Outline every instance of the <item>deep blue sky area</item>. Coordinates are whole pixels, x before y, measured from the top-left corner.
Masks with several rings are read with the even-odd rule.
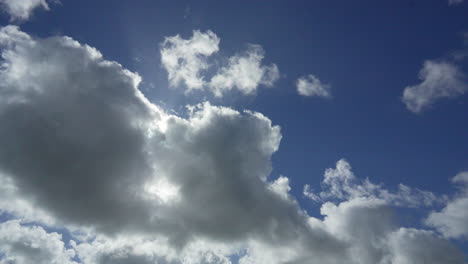
[[[142,90],[151,101],[164,103],[166,108],[181,111],[184,105],[197,103],[209,98],[215,104],[259,111],[281,126],[283,137],[279,152],[274,155],[272,177],[283,175],[290,177],[293,194],[308,207],[313,207],[313,202],[302,200],[302,186],[307,183],[318,188],[325,168],[333,167],[337,160],[344,158],[350,162],[357,176],[394,188],[400,183],[442,194],[453,193],[454,189],[448,180],[459,172],[468,169],[468,104],[466,95],[450,100],[441,100],[426,111],[415,115],[400,101],[404,87],[419,84],[418,74],[425,60],[449,57],[451,53],[464,48],[463,33],[468,31],[468,3],[450,7],[445,0],[389,0],[329,1],[163,1],[145,0],[129,1],[119,0],[99,1],[91,0],[69,1],[63,0],[62,4],[51,4],[53,11],[37,11],[31,20],[20,25],[23,30],[37,36],[65,35],[97,48],[108,59],[117,61],[127,68],[140,73],[143,78]],[[273,88],[260,88],[256,95],[246,97],[234,92],[220,99],[204,94],[184,95],[183,89],[168,88],[167,73],[161,66],[159,48],[165,37],[180,34],[184,39],[192,36],[192,30],[211,30],[221,38],[220,55],[231,56],[245,48],[248,43],[260,44],[265,50],[265,63],[276,63],[282,76]],[[296,93],[295,80],[299,77],[310,73],[316,74],[322,81],[331,84],[333,97],[328,99],[301,97]],[[5,14],[1,21],[3,25],[10,24]]]

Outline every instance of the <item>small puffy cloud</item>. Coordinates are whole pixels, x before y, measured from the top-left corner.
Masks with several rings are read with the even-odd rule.
[[[313,96],[324,97],[328,98],[332,96],[331,93],[331,85],[322,83],[317,77],[311,74],[309,74],[309,75],[301,77],[296,81],[297,92],[301,95],[304,96]]]
[[[461,172],[452,179],[452,183],[460,185],[460,192],[454,199],[450,200],[440,212],[432,212],[428,217],[426,221],[427,224],[437,229],[447,237],[454,238],[468,238],[468,172]]]
[[[279,78],[279,72],[278,67],[274,64],[267,66],[261,64],[264,57],[264,52],[261,46],[257,45],[250,45],[245,54],[231,57],[227,66],[220,69],[216,75],[212,77],[209,86],[214,94],[219,97],[223,96],[223,92],[228,90],[237,89],[242,93],[248,95],[254,93],[259,85],[264,85],[270,88]]]
[[[369,179],[361,180],[356,177],[352,171],[351,165],[345,160],[341,159],[336,164],[336,168],[329,168],[325,170],[324,178],[321,185],[322,191],[318,193],[313,192],[310,185],[304,185],[303,195],[315,201],[342,200],[351,200],[357,198],[370,198],[382,200],[391,205],[407,207],[429,206],[435,203],[439,203],[444,199],[436,197],[433,193],[409,187],[403,184],[399,184],[397,191],[393,192],[386,189],[381,185],[372,183]]]
[[[182,81],[189,91],[195,89],[202,89],[205,84],[201,71],[206,70],[209,66],[206,58],[219,51],[219,44],[220,40],[215,33],[211,32],[212,31],[202,32],[195,30],[191,39],[183,39],[178,35],[167,37],[161,46],[161,63],[168,73],[168,79],[171,86],[178,86]]]
[[[279,78],[279,72],[278,67],[274,64],[268,65],[262,65],[262,61],[264,57],[264,49],[259,45],[249,45],[246,51],[240,54],[228,58],[226,66],[221,63],[213,64],[209,63],[211,56],[218,52],[220,40],[215,33],[208,31],[204,33],[199,31],[194,31],[191,39],[183,39],[178,35],[166,38],[161,47],[161,60],[163,67],[168,71],[168,79],[171,86],[177,86],[183,83],[186,88],[186,93],[195,90],[208,90],[218,97],[222,97],[225,92],[236,89],[245,95],[250,95],[254,94],[260,85],[271,87]],[[212,70],[216,73],[210,75],[207,70],[213,65],[220,65],[219,67]]]
[[[29,19],[33,12],[37,8],[42,8],[46,10],[50,10],[48,5],[47,0],[0,0],[0,6],[11,16],[11,20],[25,21]]]
[[[422,81],[420,84],[406,87],[403,93],[402,101],[410,111],[417,113],[421,112],[428,108],[437,101],[444,98],[453,98],[464,94],[468,90],[468,86],[465,75],[455,64],[448,62],[426,61],[423,66],[423,69],[419,72],[419,77]]]
[[[13,220],[1,223],[0,224],[0,253],[4,253],[4,257],[0,256],[1,263],[30,264],[78,264],[71,259],[76,255],[73,249],[67,249],[60,234],[54,233],[48,233],[42,228],[38,226],[22,226],[19,221]]]

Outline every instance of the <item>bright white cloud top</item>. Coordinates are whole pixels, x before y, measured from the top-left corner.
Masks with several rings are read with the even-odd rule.
[[[314,96],[321,97],[329,98],[332,96],[331,93],[331,85],[323,83],[316,76],[312,74],[309,74],[309,75],[301,77],[296,81],[296,85],[297,91],[300,95],[310,97]]]
[[[195,31],[190,39],[183,39],[178,35],[166,38],[161,47],[161,63],[168,73],[168,79],[171,86],[175,87],[183,84],[186,88],[186,93],[196,90],[209,90],[217,97],[222,97],[225,92],[232,90],[237,90],[246,95],[250,95],[254,94],[260,85],[271,87],[279,78],[279,72],[278,67],[274,64],[267,66],[261,64],[264,57],[264,51],[261,46],[251,44],[245,52],[231,57],[227,59],[227,65],[216,68],[210,64],[210,57],[219,51],[219,46],[220,40],[215,33],[209,31],[205,32]],[[210,66],[215,74],[209,74]]]
[[[468,91],[468,83],[465,75],[455,64],[448,62],[429,61],[428,59],[424,64],[419,74],[419,78],[423,81],[420,84],[406,87],[403,93],[402,101],[410,111],[417,113],[422,112],[438,101],[445,98],[453,98],[462,95]]]
[[[318,263],[339,264],[344,259],[353,264],[397,263],[463,263],[463,254],[447,240],[430,231],[400,227],[395,220],[393,206],[380,196],[355,195],[346,188],[354,177],[347,162],[339,161],[336,169],[327,169],[326,180],[334,191],[324,191],[343,199],[337,203],[327,202],[322,205],[323,220],[309,216],[290,193],[289,179],[283,176],[275,180],[270,179],[271,157],[278,149],[281,139],[281,129],[260,113],[236,110],[204,103],[191,107],[187,118],[172,115],[147,100],[138,89],[140,77],[115,62],[105,60],[99,51],[67,37],[34,38],[15,27],[10,26],[0,29],[0,42],[4,67],[0,73],[0,122],[0,166],[7,198],[21,203],[21,211],[0,203],[2,212],[7,212],[19,219],[0,224],[0,248],[7,258],[26,264],[31,263],[30,254],[35,254],[34,263],[80,263],[93,264],[122,263],[148,264],[153,263],[231,263],[229,256],[238,254],[242,264]],[[72,240],[66,243],[62,237],[39,226],[24,225],[29,221],[71,230]],[[48,67],[39,67],[44,57],[48,57]]]
[[[457,174],[452,180],[452,182],[460,186],[460,193],[455,196],[452,200],[447,203],[446,207],[439,212],[432,212],[426,220],[427,224],[436,228],[447,237],[454,238],[468,238],[468,217],[468,171]]]
[[[269,66],[265,66],[261,64],[264,57],[264,52],[261,46],[257,45],[250,45],[245,54],[231,57],[227,66],[219,69],[217,74],[213,76],[209,84],[215,96],[221,97],[226,90],[237,89],[242,93],[246,95],[254,94],[259,85],[263,85],[269,87],[273,86],[275,82],[279,79],[279,69],[274,63]]]
[[[42,8],[49,11],[49,6],[46,0],[0,0],[0,6],[2,6],[6,12],[10,15],[12,20],[17,20],[21,21],[28,20],[32,14],[34,10],[38,8]]]
[[[202,89],[205,84],[205,80],[201,75],[201,71],[206,70],[208,67],[207,57],[218,51],[220,39],[213,32],[209,31],[203,33],[199,31],[194,31],[191,39],[184,40],[178,35],[166,38],[161,47],[161,62],[167,71],[168,73],[168,79],[171,86],[178,86],[183,82],[189,91],[196,89]]]

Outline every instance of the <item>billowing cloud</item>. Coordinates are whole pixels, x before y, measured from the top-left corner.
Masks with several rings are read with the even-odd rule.
[[[168,238],[172,246],[182,247],[196,237],[232,242],[251,239],[275,244],[291,240],[307,242],[309,246],[338,243],[321,230],[312,230],[307,223],[307,218],[294,201],[285,199],[270,188],[266,180],[271,170],[270,157],[278,148],[281,137],[280,128],[272,125],[270,120],[259,113],[249,112],[241,113],[232,109],[212,106],[207,103],[192,107],[188,120],[169,114],[147,101],[137,88],[140,78],[114,62],[106,61],[97,50],[66,37],[55,37],[44,39],[34,39],[11,25],[0,30],[0,44],[2,48],[3,69],[0,73],[0,121],[4,124],[0,129],[0,169],[11,184],[12,195],[20,196],[61,223],[91,228],[101,233],[111,234],[136,233],[156,234]],[[19,213],[7,208],[2,209],[11,213]]]
[[[73,249],[67,249],[60,234],[54,233],[47,233],[43,228],[36,226],[22,226],[18,220],[13,220],[1,223],[0,224],[0,252],[4,253],[4,258],[0,257],[0,262],[4,263],[27,264],[77,264],[73,259],[75,252]]]
[[[10,15],[12,20],[17,20],[21,21],[28,20],[36,8],[42,8],[46,10],[50,10],[48,5],[47,0],[0,0],[0,6]]]
[[[355,196],[343,190],[343,200],[336,204],[327,201],[322,207],[323,219],[309,217],[290,193],[289,179],[283,176],[271,180],[271,157],[278,150],[281,139],[281,130],[262,114],[249,111],[238,111],[205,103],[189,107],[186,118],[173,115],[147,100],[137,88],[141,78],[115,62],[105,60],[99,51],[66,37],[34,38],[12,26],[0,29],[2,66],[0,73],[0,167],[2,187],[7,193],[0,196],[22,205],[17,208],[0,202],[1,210],[24,222],[32,220],[70,231],[71,241],[65,244],[59,235],[40,231],[42,237],[55,246],[39,247],[46,252],[53,247],[54,255],[43,254],[45,263],[52,263],[60,256],[65,256],[61,263],[78,262],[89,264],[204,263],[231,263],[230,256],[236,255],[242,264],[267,264],[306,263],[337,264],[346,258],[350,264],[401,263],[422,261],[430,255],[432,263],[464,263],[460,253],[448,241],[428,231],[400,229],[394,220],[392,208],[379,196]],[[2,240],[0,250],[6,257],[29,258],[15,248],[16,242],[34,238],[37,230],[14,222],[14,228],[24,230],[24,238]],[[400,245],[410,237],[425,247],[405,247]]]
[[[439,212],[432,212],[428,217],[426,221],[427,224],[436,228],[447,237],[458,238],[468,238],[468,172],[461,172],[455,176],[451,181],[455,184],[460,185],[460,193],[455,198],[448,202],[446,206]]]
[[[307,197],[317,202],[341,200],[341,201],[359,198],[367,198],[378,199],[384,201],[390,205],[408,207],[430,206],[434,204],[443,202],[443,198],[436,197],[433,193],[409,187],[403,184],[399,184],[398,190],[393,192],[386,189],[381,185],[373,183],[367,178],[363,180],[357,178],[352,171],[351,165],[346,160],[342,159],[336,163],[336,168],[330,168],[325,170],[324,178],[321,185],[322,191],[316,194],[308,184],[304,186],[303,194]]]
[[[189,91],[195,89],[202,89],[206,82],[200,72],[208,68],[207,57],[218,51],[220,39],[213,32],[209,31],[204,33],[199,31],[194,31],[191,39],[183,39],[178,35],[167,37],[161,46],[161,62],[168,73],[168,79],[171,86],[178,86],[183,82]]]
[[[324,228],[331,232],[342,240],[347,242],[350,246],[349,250],[350,258],[349,263],[380,263],[384,264],[389,263],[395,264],[428,263],[434,264],[441,263],[464,263],[464,258],[462,253],[449,242],[431,231],[400,227],[398,227],[394,212],[383,200],[371,198],[357,198],[337,205],[330,203],[325,203],[322,207],[321,211],[325,216],[323,223]]]
[[[254,93],[259,85],[264,85],[270,88],[279,78],[279,72],[278,67],[274,64],[267,66],[262,65],[261,63],[264,57],[264,52],[260,45],[250,45],[245,54],[231,57],[227,66],[220,69],[216,75],[212,77],[209,85],[215,95],[216,96],[221,97],[225,90],[237,89],[242,93],[248,95]]]
[[[437,101],[444,98],[453,98],[462,95],[468,90],[468,86],[465,75],[455,64],[448,62],[429,61],[429,60],[424,63],[423,69],[419,72],[419,77],[422,81],[420,84],[406,87],[404,90],[402,100],[410,111],[417,113],[421,112],[428,108]]]
[[[331,97],[331,85],[323,83],[315,76],[311,74],[299,78],[296,82],[297,91],[300,95],[305,96]]]
[[[279,78],[279,72],[278,67],[274,64],[267,66],[261,64],[264,57],[264,49],[259,45],[250,44],[245,52],[231,57],[227,59],[227,65],[212,69],[216,74],[208,74],[208,68],[215,65],[209,64],[209,58],[214,54],[218,52],[220,40],[215,33],[208,31],[204,33],[199,31],[194,31],[193,36],[189,39],[183,39],[178,35],[166,38],[161,47],[161,63],[168,73],[168,79],[171,86],[178,86],[183,83],[186,88],[187,93],[193,90],[208,90],[218,97],[222,97],[225,92],[235,89],[246,95],[254,94],[260,85],[271,87]]]

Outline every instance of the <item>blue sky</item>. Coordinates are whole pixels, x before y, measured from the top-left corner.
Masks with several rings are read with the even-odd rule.
[[[221,106],[239,111],[250,110],[261,113],[271,121],[272,125],[268,131],[270,139],[274,141],[276,131],[274,126],[280,126],[281,141],[278,151],[269,153],[265,164],[256,164],[260,167],[268,165],[271,157],[271,173],[267,170],[259,172],[249,167],[251,175],[258,173],[268,177],[264,187],[269,190],[274,190],[282,193],[290,187],[290,192],[286,191],[286,196],[297,203],[294,208],[308,211],[308,216],[323,220],[325,215],[330,219],[341,216],[336,212],[344,213],[340,219],[347,219],[346,206],[357,206],[361,209],[370,206],[357,203],[362,198],[378,201],[379,206],[371,207],[380,209],[380,202],[395,211],[398,216],[398,228],[415,228],[420,235],[423,230],[430,232],[444,243],[449,243],[465,256],[462,260],[437,259],[438,256],[431,256],[437,261],[447,263],[463,263],[468,253],[465,240],[468,236],[468,225],[464,224],[468,218],[466,212],[454,217],[450,208],[454,208],[462,212],[468,210],[467,194],[468,173],[468,128],[467,121],[468,105],[467,101],[468,47],[468,3],[461,1],[434,0],[426,1],[419,0],[375,1],[366,0],[358,1],[197,1],[159,1],[149,0],[127,1],[96,1],[86,0],[76,1],[46,2],[50,10],[37,6],[30,10],[30,17],[22,18],[8,8],[15,4],[8,0],[0,0],[4,11],[0,19],[1,26],[18,25],[17,30],[26,34],[31,38],[41,40],[53,37],[60,39],[67,35],[82,45],[86,44],[99,50],[106,61],[115,61],[130,71],[138,73],[143,79],[138,88],[151,103],[155,105],[168,116],[173,115],[185,120],[191,120],[185,106],[209,102],[210,106],[199,106],[200,116],[210,116],[207,112],[213,111],[222,116],[229,115],[215,107]],[[29,220],[41,224],[47,230],[71,230],[75,228],[86,233],[89,227],[94,231],[87,234],[92,237],[109,234],[106,225],[119,225],[115,223],[106,223],[104,216],[84,218],[73,218],[75,214],[63,209],[64,205],[54,204],[51,200],[68,197],[58,191],[76,181],[65,177],[62,181],[55,177],[43,181],[58,181],[66,185],[43,183],[34,188],[35,177],[14,175],[46,175],[68,170],[58,168],[52,172],[47,171],[49,165],[37,166],[38,171],[24,172],[17,166],[29,166],[26,160],[18,165],[9,158],[2,158],[10,155],[10,151],[0,153],[0,171],[12,179],[13,185],[17,185],[19,196],[11,198],[17,201],[24,198],[19,194],[30,192],[25,199],[43,209],[42,213],[54,221],[46,223],[28,215],[22,215],[14,208],[0,208],[1,211],[24,221],[17,228],[24,227]],[[183,80],[175,84],[170,81],[170,71],[162,59],[162,53],[164,49],[174,53],[179,44],[186,40],[194,39],[195,31],[205,36],[211,31],[220,43],[215,45],[217,50],[208,55],[197,55],[200,60],[193,65],[207,64],[207,68],[198,72],[204,82],[201,87],[192,89]],[[185,219],[186,214],[179,215],[170,211],[177,216],[192,235],[203,240],[207,238],[222,241],[226,248],[220,249],[216,253],[227,257],[232,256],[234,252],[243,252],[247,249],[251,250],[252,256],[245,257],[244,263],[261,263],[274,255],[262,256],[258,253],[269,247],[262,244],[266,239],[259,234],[261,243],[250,237],[250,235],[265,232],[260,229],[228,226],[218,227],[222,229],[242,230],[247,235],[233,238],[231,233],[214,230],[206,231],[205,222],[190,229],[192,218],[200,219],[191,215]],[[237,86],[230,84],[213,84],[213,76],[229,71],[231,66],[252,52],[256,56],[258,50],[251,51],[252,44],[258,45],[263,57],[257,66],[251,66],[247,72],[252,74],[252,70],[263,70],[263,77],[253,87],[253,92],[246,92]],[[43,92],[54,106],[51,111],[45,109],[43,115],[49,122],[49,114],[64,111],[64,121],[71,115],[80,112],[78,117],[70,116],[78,120],[82,116],[93,115],[92,109],[101,109],[88,101],[85,105],[89,104],[87,112],[81,115],[82,108],[71,110],[59,102],[75,102],[76,98],[70,99],[60,97],[55,102],[55,96],[68,87],[94,86],[98,87],[113,84],[117,87],[127,86],[115,79],[104,81],[95,80],[87,75],[77,75],[78,81],[70,77],[63,87],[54,92]],[[154,166],[164,171],[168,181],[184,191],[190,181],[180,180],[182,172],[164,167],[173,161],[178,166],[190,168],[196,174],[199,162],[203,168],[202,161],[184,162],[193,156],[155,151],[157,159],[166,161]],[[45,75],[42,68],[49,69],[46,65],[57,63],[68,65],[68,52],[65,47],[63,53],[54,53],[50,50],[46,40],[42,46],[41,64],[33,64],[31,54],[23,60],[31,62],[28,78],[40,78]],[[228,141],[225,148],[244,150],[244,141],[237,141],[228,139],[237,133],[249,137],[252,146],[265,139],[264,137],[251,139],[250,134],[263,133],[256,130],[261,125],[250,127],[250,121],[239,121],[239,131],[236,123],[226,131],[234,131],[232,135],[224,135]],[[251,187],[247,187],[236,181],[230,180],[218,186],[222,180],[202,182],[204,178],[200,181],[207,188],[202,191],[224,190],[229,193],[232,186],[232,195],[222,196],[221,202],[228,197],[242,202],[242,195],[247,195]],[[144,255],[140,254],[136,251],[128,255],[128,262],[104,262],[118,258],[108,252],[95,252],[95,259],[83,257],[73,259],[82,263],[157,263]],[[108,116],[96,114],[96,120],[88,124],[96,130],[93,135],[120,129],[120,122],[103,122],[98,119]],[[228,163],[217,164],[209,163],[214,168],[202,173],[209,174],[214,171],[232,178],[237,174],[227,168],[241,166],[235,163],[238,159],[231,155]],[[9,100],[0,103],[5,105],[5,110],[10,108],[9,90],[21,90],[23,86],[12,82],[4,73],[1,77],[4,84],[0,89],[0,93]],[[12,36],[17,33],[6,33],[2,40],[2,59],[13,69],[15,61],[6,57],[7,51],[18,52],[7,43],[20,41]],[[94,163],[87,159],[81,157],[83,149],[79,147],[70,152],[70,160],[63,161],[51,160],[51,164],[71,162],[72,156],[76,164],[81,164],[85,167],[92,167]],[[296,252],[294,256],[272,257],[282,263],[313,263],[313,256]],[[422,260],[416,256],[404,258],[395,250],[393,257],[381,258],[379,263],[390,263],[407,264]],[[328,97],[312,92],[308,96],[298,93],[297,84],[299,77],[308,80],[308,89],[326,91]],[[213,149],[207,146],[214,142],[218,142],[216,148],[224,141],[206,141],[205,136],[200,135],[200,142],[190,139],[199,146],[194,156],[206,154]],[[206,137],[218,137],[224,122],[215,119],[206,130]],[[113,104],[120,101],[116,108],[126,104],[133,105],[133,101],[120,98],[115,99],[113,94],[98,100],[102,104]],[[77,67],[63,75],[88,74],[88,65],[95,64],[77,62]],[[92,145],[91,136],[75,136],[74,134],[64,138],[73,140],[70,145],[81,142]],[[11,142],[23,143],[32,141],[36,134],[33,129],[30,134],[15,137]],[[129,160],[139,160],[134,155],[130,158],[116,155],[115,160],[103,158],[105,163],[112,164]],[[405,197],[398,190],[399,183],[410,187],[417,195]],[[420,206],[420,192],[433,195],[430,205]],[[0,236],[0,253],[9,254],[16,254]],[[27,79],[22,75],[25,82],[39,83],[38,90],[49,90],[41,79]],[[101,168],[96,165],[100,174],[112,173],[120,167],[116,165]],[[304,185],[311,186],[319,200],[310,199],[304,192]],[[176,62],[193,60],[185,56],[195,49],[190,45],[185,53],[171,56],[180,56]],[[356,260],[356,263],[371,263],[377,261],[379,253],[370,254],[367,260]],[[366,189],[361,181],[367,178],[375,185],[373,191]],[[77,168],[69,173],[79,178],[82,173],[95,173]],[[404,97],[405,90],[412,90],[415,94],[409,104]],[[59,150],[62,140],[54,141],[59,132],[48,136]],[[244,162],[263,162],[264,157],[250,156]],[[264,220],[274,218],[267,210],[257,217]],[[10,122],[8,111],[0,109],[0,113],[5,116],[0,119],[4,122]],[[81,249],[75,246],[64,246],[76,251],[78,256],[86,246],[83,241]],[[326,183],[324,179],[324,171],[330,167],[329,175],[332,183]],[[411,108],[410,103],[425,99],[429,102]],[[340,233],[330,225],[323,229],[331,234]],[[358,178],[358,183],[351,184],[346,180],[349,175]],[[326,202],[334,203],[338,209],[327,211]],[[82,194],[87,192],[89,186],[83,183],[82,190],[78,188],[76,192]],[[220,203],[219,207],[228,210],[234,202],[230,201],[226,204]],[[103,177],[95,186],[105,185],[110,178]],[[27,156],[35,150],[24,147],[22,156]],[[317,85],[311,85],[309,74],[321,82]],[[111,196],[97,195],[95,199],[106,197],[112,201],[121,199]],[[281,176],[287,177],[288,181],[285,185],[280,181],[273,182]],[[181,239],[169,233],[161,232],[170,239]],[[10,130],[0,131],[0,136],[13,134]],[[218,216],[207,209],[206,216],[209,218]],[[4,219],[4,224],[15,225],[9,217]],[[114,208],[109,211],[126,209],[117,203]],[[181,199],[189,200],[190,194],[181,193]],[[220,97],[214,94],[214,89],[223,89]],[[124,144],[132,151],[136,146],[129,142]],[[324,258],[322,263],[336,263],[330,258]],[[136,115],[128,118],[129,122],[143,117]],[[29,263],[26,256],[22,261],[17,257],[18,263]],[[42,141],[37,146],[53,148]],[[341,196],[333,193],[333,188],[339,188]],[[179,36],[178,40],[167,41],[168,37]],[[391,234],[404,236],[401,229]],[[123,129],[121,135],[135,135]],[[79,58],[70,56],[70,65]],[[417,206],[407,201],[413,199],[418,200]],[[36,112],[46,107],[38,103]],[[360,245],[362,242],[352,240],[351,245]],[[109,126],[99,131],[100,123]],[[391,199],[381,193],[395,194]],[[336,163],[342,159],[343,170]],[[364,251],[371,252],[369,248],[358,246]],[[57,62],[53,54],[63,57]],[[102,147],[103,154],[112,149]],[[175,74],[182,72],[184,68],[177,68]],[[124,175],[116,179],[126,179],[131,176]],[[167,131],[162,130],[165,137],[170,138]],[[206,263],[201,260],[193,260],[193,263]],[[187,208],[182,207],[174,211],[181,212]],[[188,155],[192,148],[181,152]],[[64,41],[57,40],[61,49]],[[259,117],[258,122],[264,125],[264,120]],[[116,136],[114,143],[123,138]],[[352,172],[345,164],[352,165]],[[190,127],[196,127],[198,123],[194,122]],[[35,169],[37,164],[33,163],[30,167]],[[285,226],[293,225],[285,220]],[[118,244],[110,247],[118,250]],[[183,244],[192,242],[187,238]],[[218,167],[226,168],[221,173]],[[227,83],[226,74],[222,80]],[[86,132],[87,120],[83,126]],[[450,216],[459,219],[451,221]],[[235,75],[233,79],[244,77]],[[183,149],[184,145],[173,149]],[[43,193],[47,192],[53,193],[49,196]],[[269,241],[269,245],[279,241]],[[426,69],[426,76],[424,81],[424,69]],[[132,171],[131,175],[141,173]],[[165,185],[161,188],[172,189]],[[37,157],[31,154],[31,160]],[[360,187],[367,191],[358,191]],[[284,235],[275,233],[275,237]],[[340,237],[336,240],[344,243]],[[270,67],[277,67],[277,72]],[[71,233],[66,233],[67,240]],[[178,179],[173,182],[170,177]],[[278,208],[284,206],[279,202]],[[385,245],[386,250],[392,246]],[[118,115],[112,112],[109,116]],[[13,132],[16,126],[11,125]],[[80,206],[73,203],[69,206]],[[257,153],[255,148],[251,153]],[[457,175],[457,180],[451,180]],[[234,191],[239,186],[239,192]],[[265,201],[263,196],[259,201]],[[40,169],[46,170],[41,174]],[[98,98],[99,94],[91,98]],[[190,177],[190,173],[183,171]],[[266,73],[272,74],[269,78]],[[50,154],[49,158],[56,156]],[[304,241],[309,241],[307,236]],[[90,182],[94,180],[86,178]],[[141,152],[135,151],[136,155]],[[276,203],[272,202],[274,208]],[[247,215],[246,211],[241,212]]]

